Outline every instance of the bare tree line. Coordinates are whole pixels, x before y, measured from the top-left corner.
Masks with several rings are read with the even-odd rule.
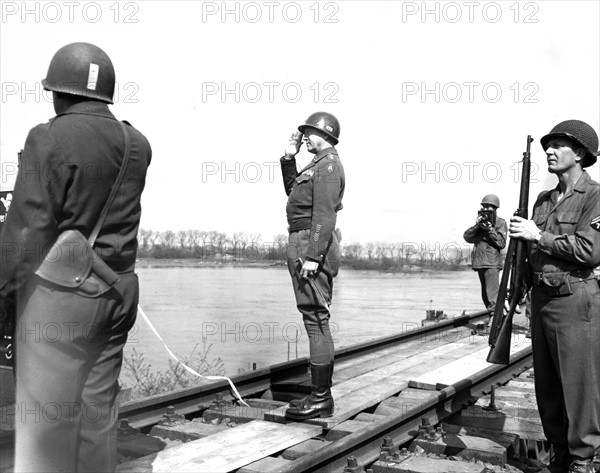
[[[138,237],[139,243],[138,255],[142,258],[181,258],[201,260],[205,262],[228,263],[281,263],[286,261],[288,234],[277,234],[269,241],[264,239],[260,233],[235,232],[231,235],[213,230],[209,231],[199,230],[160,231],[140,229]],[[407,270],[417,267],[450,270],[464,269],[470,261],[470,247],[463,242],[460,244],[456,242],[445,243],[389,242],[378,241],[374,242],[341,244],[342,264],[358,269]],[[340,242],[341,232],[336,230]]]

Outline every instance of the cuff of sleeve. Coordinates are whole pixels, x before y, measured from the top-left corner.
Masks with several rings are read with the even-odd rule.
[[[323,255],[319,255],[315,248],[312,248],[309,246],[307,253],[305,257],[307,260],[316,262],[321,263],[323,259]]]
[[[548,254],[552,254],[552,247],[555,237],[555,236],[549,233],[545,232],[541,232],[541,236],[538,242],[537,243],[539,249]]]

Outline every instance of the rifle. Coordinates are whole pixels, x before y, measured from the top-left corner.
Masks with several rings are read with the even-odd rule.
[[[505,365],[509,363],[513,316],[519,303],[524,295],[524,281],[526,273],[527,255],[527,242],[520,239],[511,238],[509,244],[492,321],[489,338],[490,351],[487,357],[487,362]],[[513,215],[528,219],[528,206],[530,171],[530,145],[533,140],[529,134],[527,140],[526,150],[523,154],[521,183],[518,208]],[[505,314],[504,300],[508,300],[508,309]]]

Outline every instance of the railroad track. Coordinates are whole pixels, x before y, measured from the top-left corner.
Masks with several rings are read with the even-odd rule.
[[[365,471],[361,468],[380,459],[382,444],[398,446],[406,444],[416,437],[423,422],[435,425],[469,405],[496,386],[503,384],[532,366],[531,348],[523,333],[515,341],[509,366],[485,364],[488,337],[472,332],[473,325],[487,318],[487,311],[481,311],[462,315],[422,327],[336,351],[333,393],[337,409],[332,418],[315,419],[301,423],[287,423],[284,417],[286,402],[309,391],[307,357],[233,377],[236,388],[252,408],[239,407],[226,381],[181,390],[121,404],[119,417],[124,428],[120,429],[119,446],[122,461],[117,471],[121,473],[162,471],[179,472],[198,472],[237,471],[241,473]],[[357,466],[346,470],[350,456]],[[379,412],[386,403],[394,408]]]
[[[177,430],[192,432],[196,421],[206,419],[206,424],[224,422],[235,427],[162,451],[119,465],[120,473],[160,471],[238,471],[242,473],[261,472],[343,472],[351,456],[357,466],[347,471],[360,471],[380,458],[382,444],[404,445],[416,437],[423,422],[435,425],[469,405],[496,386],[504,384],[532,365],[531,349],[523,334],[515,343],[509,366],[481,364],[482,354],[487,353],[487,337],[473,333],[470,327],[487,317],[487,312],[474,312],[428,326],[336,351],[336,369],[333,389],[337,409],[332,418],[286,424],[283,402],[307,391],[308,359],[295,360],[232,378],[238,390],[252,407],[249,411],[237,405],[226,382],[188,389],[122,405],[119,417],[128,419],[130,425],[154,434],[167,431],[167,438],[177,438]],[[377,406],[395,397],[398,403],[404,393],[410,397],[399,409],[384,416],[376,414]],[[269,437],[271,428],[281,440],[290,435],[290,442],[271,445],[260,436]],[[465,375],[462,366],[473,368]],[[186,420],[176,420],[177,414],[185,416]],[[286,428],[299,429],[290,434]],[[419,397],[417,402],[413,397],[418,390]]]
[[[145,431],[161,420],[168,407],[173,407],[175,412],[190,417],[199,410],[198,404],[210,402],[218,396],[226,401],[235,399],[226,380],[153,396],[137,401],[126,402],[120,405],[119,419],[127,419],[130,425]],[[364,357],[414,340],[432,338],[456,329],[469,330],[469,325],[485,319],[488,315],[488,311],[477,311],[470,313],[464,313],[459,316],[443,320],[438,323],[410,330],[337,350],[335,354],[336,366],[342,365]],[[305,357],[291,361],[274,365],[230,378],[243,398],[255,396],[270,389],[274,385],[281,385],[295,379],[306,375],[309,365],[309,358]]]

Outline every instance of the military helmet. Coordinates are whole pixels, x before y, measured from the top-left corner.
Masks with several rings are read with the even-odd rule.
[[[558,124],[546,135],[542,137],[540,141],[544,150],[548,149],[548,143],[552,138],[563,137],[568,138],[574,141],[586,150],[586,154],[581,163],[582,167],[587,167],[592,165],[597,161],[599,142],[598,136],[593,128],[585,122],[578,120],[567,120]]]
[[[487,205],[492,205],[499,209],[500,205],[499,197],[493,194],[489,194],[484,196],[482,200],[480,205],[489,204]]]
[[[304,124],[299,126],[298,129],[301,133],[304,133],[306,128],[308,127],[316,129],[324,133],[333,140],[334,145],[339,142],[340,128],[339,122],[335,116],[326,112],[317,112],[310,115]]]
[[[56,52],[51,61],[46,78],[41,81],[46,90],[86,97],[112,104],[115,85],[115,72],[111,61],[107,54],[97,46],[87,43],[72,43],[63,47]]]

